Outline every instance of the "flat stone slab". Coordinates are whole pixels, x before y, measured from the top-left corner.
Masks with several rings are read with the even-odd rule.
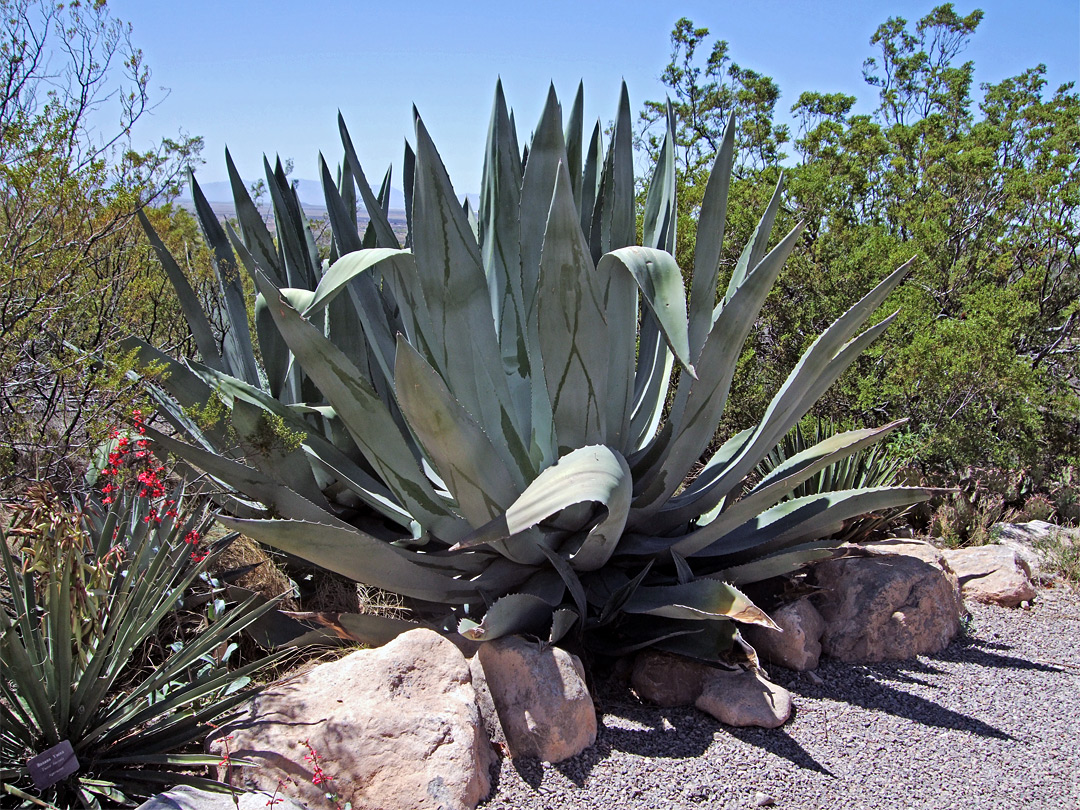
[[[244,792],[234,796],[229,794],[212,792],[184,785],[155,795],[139,806],[136,810],[265,810],[272,799],[274,810],[309,810],[306,806],[286,797],[259,792]]]

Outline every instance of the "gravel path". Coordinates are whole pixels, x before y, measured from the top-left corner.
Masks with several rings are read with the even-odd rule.
[[[895,663],[851,666],[825,660],[814,675],[769,666],[770,678],[790,689],[796,700],[796,715],[780,730],[740,729],[724,726],[694,709],[662,709],[642,705],[627,689],[603,688],[595,697],[603,717],[596,744],[578,757],[551,767],[532,760],[502,761],[493,796],[483,807],[492,810],[647,808],[752,808],[770,804],[782,810],[931,808],[1080,809],[1080,593],[1048,588],[1028,611],[969,605],[973,617],[966,631],[941,654]]]

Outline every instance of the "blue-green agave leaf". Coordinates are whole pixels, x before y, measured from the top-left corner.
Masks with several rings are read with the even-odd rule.
[[[460,619],[457,630],[462,636],[475,641],[489,641],[509,635],[527,633],[549,636],[549,632],[543,632],[550,627],[554,610],[551,605],[538,597],[528,594],[519,593],[507,595],[498,600],[490,607],[480,623],[468,618]]]
[[[688,583],[664,586],[639,586],[623,607],[623,612],[645,614],[675,619],[704,620],[728,619],[778,629],[774,622],[735,587],[727,583],[711,579],[699,579]]]

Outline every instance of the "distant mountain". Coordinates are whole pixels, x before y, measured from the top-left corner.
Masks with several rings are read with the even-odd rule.
[[[325,210],[325,201],[321,181],[299,178],[292,181],[296,186],[299,199],[306,210]],[[209,203],[227,203],[231,205],[233,200],[231,186],[226,180],[199,184]],[[403,211],[405,207],[404,196],[401,190],[391,187],[390,209],[394,211]],[[458,195],[460,199],[468,198],[474,211],[478,207],[479,195],[475,193],[469,193],[465,195]],[[190,203],[193,199],[186,187],[178,200],[182,203]],[[261,202],[269,205],[269,195],[267,194]],[[363,209],[362,201],[358,200],[359,208]]]

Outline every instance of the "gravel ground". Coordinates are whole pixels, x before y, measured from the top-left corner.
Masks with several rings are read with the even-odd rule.
[[[600,687],[595,697],[602,719],[596,744],[575,758],[551,767],[534,760],[503,760],[486,810],[649,808],[751,808],[771,805],[784,810],[930,808],[1080,809],[1080,592],[1047,588],[1028,611],[969,604],[972,616],[966,630],[944,652],[908,661],[868,665],[848,665],[826,660],[813,675],[770,666],[770,677],[795,695],[796,715],[780,730],[742,729],[725,726],[694,709],[662,709],[641,704],[625,687]]]

